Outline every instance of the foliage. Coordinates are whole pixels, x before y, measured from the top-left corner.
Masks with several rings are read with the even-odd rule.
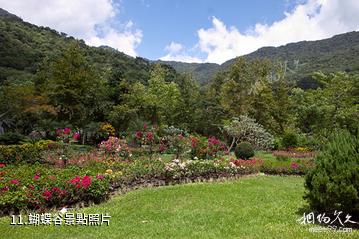
[[[23,162],[32,163],[40,161],[42,161],[42,153],[55,145],[53,141],[47,140],[45,141],[39,141],[36,143],[27,143],[19,145],[0,145],[0,162],[3,163],[19,163]]]
[[[359,137],[351,135],[347,132],[341,131],[334,134],[330,141],[322,152],[316,157],[316,167],[306,175],[305,184],[307,190],[305,197],[310,204],[312,208],[322,212],[334,212],[334,210],[339,210],[348,213],[357,218],[359,215],[359,177],[358,179],[359,171]]]
[[[1,135],[0,136],[0,144],[8,145],[15,144],[20,144],[27,140],[26,137],[18,133],[9,132]]]
[[[243,159],[247,160],[255,155],[254,150],[252,146],[249,142],[242,142],[238,144],[235,150],[235,154],[238,160],[239,159]]]

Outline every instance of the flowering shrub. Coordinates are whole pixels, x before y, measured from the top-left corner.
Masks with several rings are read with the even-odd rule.
[[[191,155],[193,159],[214,159],[224,155],[224,154],[228,154],[228,149],[226,145],[214,136],[211,136],[207,139],[200,137],[191,136],[190,138],[191,150]]]
[[[118,138],[113,136],[110,136],[107,141],[102,141],[99,145],[99,149],[104,153],[109,156],[115,157],[115,158],[119,157],[122,159],[127,159],[129,158],[131,154],[128,146],[125,142],[125,141],[120,142],[122,141]]]
[[[72,143],[77,142],[80,138],[81,137],[79,132],[72,132],[70,128],[62,128],[64,129],[59,128],[57,129],[56,130],[56,136],[59,148],[59,154],[60,154],[59,158],[63,163],[65,167],[67,165],[69,154],[68,156],[69,144]]]
[[[4,167],[0,168],[0,211],[6,213],[10,210],[31,209],[41,209],[47,207],[60,207],[82,201],[92,201],[99,202],[107,197],[109,188],[109,178],[89,172],[76,167],[71,169],[60,169],[50,168],[39,165],[31,166],[27,165],[15,166],[7,165]]]
[[[102,138],[106,139],[110,137],[110,136],[114,136],[115,134],[115,128],[109,123],[108,123],[104,122],[106,123],[101,123],[98,129],[98,130],[97,134]]]
[[[315,152],[305,151],[295,151],[297,150],[284,151],[276,150],[278,151],[273,151],[272,154],[277,157],[297,158],[313,158],[317,155],[316,154]]]

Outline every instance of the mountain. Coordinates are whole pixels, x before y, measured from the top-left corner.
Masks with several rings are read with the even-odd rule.
[[[115,73],[117,77],[124,78],[133,81],[137,81],[146,82],[149,78],[149,73],[155,63],[140,57],[134,58],[107,46],[93,47],[86,45],[84,41],[76,39],[63,33],[60,33],[48,27],[40,27],[24,21],[20,18],[0,8],[0,83],[6,80],[15,80],[23,82],[32,78],[36,72],[40,64],[45,60],[50,59],[59,55],[72,44],[78,44],[81,48],[89,62],[104,76]],[[171,67],[165,65],[168,69],[170,75],[176,74],[175,70]]]
[[[326,73],[338,71],[355,72],[359,72],[359,32],[350,32],[338,35],[327,39],[314,41],[303,41],[295,43],[291,43],[278,47],[263,47],[254,52],[242,57],[249,59],[260,58],[266,58],[274,60],[279,60],[286,64],[288,76],[295,79],[304,87],[310,87],[312,83],[310,75],[314,72],[320,70]],[[227,70],[238,58],[234,58],[220,65],[209,63],[196,63],[166,62],[162,62],[171,66],[181,73],[187,73],[192,74],[194,78],[203,84],[207,83],[218,72]]]

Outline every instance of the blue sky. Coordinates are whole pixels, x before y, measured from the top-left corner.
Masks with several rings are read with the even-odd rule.
[[[289,3],[296,1],[273,0],[253,0],[249,1],[243,0],[157,0],[152,1],[148,0],[123,0],[120,9],[119,18],[122,22],[130,20],[143,31],[143,35],[142,42],[137,49],[138,55],[153,59],[157,59],[163,56],[165,47],[173,41],[189,46],[195,45],[197,41],[197,30],[201,28],[210,28],[213,15],[228,25],[237,27],[238,31],[245,31],[259,22],[270,24],[284,17],[284,12],[290,10],[294,5]]]
[[[353,0],[50,0],[0,0],[0,7],[5,9],[36,25],[47,26],[85,41],[89,45],[96,46],[107,45],[132,56],[139,56],[154,60],[158,59],[188,62],[209,62],[222,63],[234,57],[247,54],[265,46],[278,46],[293,42],[324,39],[340,33],[359,30],[359,0]]]

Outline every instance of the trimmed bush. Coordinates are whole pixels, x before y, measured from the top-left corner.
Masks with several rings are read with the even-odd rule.
[[[356,137],[347,132],[342,132],[334,135],[324,150],[316,159],[316,167],[307,173],[305,180],[306,193],[305,197],[312,208],[321,212],[334,212],[334,210],[339,210],[350,214],[358,219],[359,211],[359,136]]]
[[[235,154],[238,160],[239,159],[249,159],[249,158],[254,156],[254,150],[252,146],[249,142],[243,142],[238,145],[237,146],[235,150]]]

